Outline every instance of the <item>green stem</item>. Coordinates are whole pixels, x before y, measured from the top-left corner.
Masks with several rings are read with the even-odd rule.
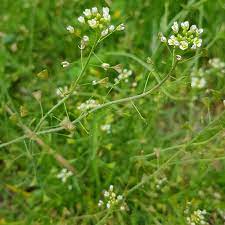
[[[79,81],[84,74],[90,61],[92,55],[97,45],[98,39],[97,37],[93,46],[91,50],[85,63],[85,64],[82,69],[78,77],[71,85],[69,94],[67,95],[63,98],[55,105],[42,117],[37,125],[34,130],[35,133],[40,127],[46,118],[57,108],[62,104],[71,96],[73,92],[76,88]]]

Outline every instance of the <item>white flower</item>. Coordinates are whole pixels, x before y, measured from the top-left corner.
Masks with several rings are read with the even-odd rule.
[[[202,43],[202,39],[200,39],[196,37],[196,39],[195,37],[193,41],[194,45],[196,45],[197,47],[201,47]]]
[[[110,25],[109,27],[109,31],[112,32],[115,28],[115,26],[114,25]]]
[[[109,30],[108,29],[107,27],[106,29],[101,32],[101,36],[103,37],[107,35]]]
[[[96,100],[90,99],[91,100],[88,100],[84,103],[82,103],[76,108],[82,111],[85,111],[99,106],[98,102]]]
[[[102,63],[101,67],[105,70],[108,70],[110,68],[110,64],[106,63]]]
[[[109,192],[108,191],[104,191],[104,196],[107,197],[109,196]]]
[[[179,61],[183,58],[179,55],[176,55],[176,59]]]
[[[197,26],[196,25],[192,25],[190,28],[190,31],[194,32],[197,31]]]
[[[82,13],[87,17],[90,17],[91,15],[91,10],[89,9],[84,9],[86,10]]]
[[[101,130],[104,131],[109,134],[110,132],[111,134],[111,124],[106,124],[101,126]]]
[[[97,7],[94,7],[91,9],[92,13],[93,14],[97,14],[98,12],[98,11]]]
[[[167,40],[165,36],[161,36],[160,39],[161,42],[167,42]]]
[[[203,33],[203,29],[201,28],[199,29],[198,30],[197,28],[196,33],[199,34]]]
[[[199,82],[199,83],[198,87],[201,88],[205,87],[206,83],[206,80],[203,78],[201,78]]]
[[[90,19],[92,20],[88,20],[88,23],[91,28],[96,28],[97,26],[97,20],[95,19]]]
[[[188,47],[188,42],[184,41],[181,41],[179,46],[181,50],[186,50]]]
[[[183,22],[182,21],[181,26],[182,28],[188,30],[189,28],[189,22],[187,21]]]
[[[171,35],[168,41],[169,46],[170,45],[179,46],[180,43],[179,42],[175,36],[173,35]]]
[[[67,28],[67,32],[68,30],[70,33],[74,33],[74,27],[70,25],[68,26],[67,26],[66,30]]]
[[[173,33],[178,33],[179,29],[179,26],[177,22],[174,22],[172,28],[172,30],[175,32]]]
[[[85,23],[85,20],[83,16],[79,16],[78,19],[79,22],[81,23]]]
[[[108,210],[111,206],[109,202],[106,204],[107,209],[108,207]]]
[[[110,191],[113,191],[113,185],[110,185],[109,188]]]
[[[124,31],[125,29],[125,25],[123,23],[119,25],[116,29],[118,31]]]
[[[89,41],[89,37],[85,35],[85,37],[84,35],[82,39],[84,42],[88,42]]]
[[[103,7],[102,12],[103,10],[103,17],[109,15],[109,8],[107,7]]]
[[[71,64],[67,61],[62,61],[64,62],[61,62],[62,67],[64,68],[69,66]]]
[[[57,174],[57,178],[62,180],[63,183],[65,183],[69,177],[73,175],[71,171],[68,171],[65,167],[64,170],[63,168],[59,174]]]
[[[196,44],[193,44],[191,48],[193,50],[195,50],[197,48]]]
[[[191,80],[191,87],[196,88],[200,88],[200,89],[206,86],[206,80],[204,78],[192,77]]]
[[[114,189],[113,185],[110,185],[108,191],[103,191],[104,197],[104,199],[103,200],[99,200],[98,204],[99,208],[101,206],[105,206],[106,209],[110,209],[111,208],[115,209],[126,210],[127,206],[126,202],[123,200],[123,196],[122,195],[118,195],[113,191]]]
[[[109,8],[107,7],[103,7],[103,18],[108,21],[110,21],[111,18],[109,12]]]
[[[99,200],[98,205],[98,207],[101,207],[103,205],[103,201],[101,200]]]
[[[225,107],[225,100],[223,100],[223,103]]]

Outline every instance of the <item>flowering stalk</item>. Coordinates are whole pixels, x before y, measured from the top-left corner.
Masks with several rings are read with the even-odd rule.
[[[89,54],[85,64],[82,69],[77,79],[75,80],[74,81],[71,86],[70,89],[69,94],[64,97],[55,105],[42,117],[37,125],[34,130],[34,132],[36,132],[47,117],[57,108],[62,104],[71,96],[73,92],[76,88],[78,82],[85,72],[86,70],[92,55],[94,51],[97,46],[98,40],[98,38],[96,38],[94,45],[93,45],[91,50]]]

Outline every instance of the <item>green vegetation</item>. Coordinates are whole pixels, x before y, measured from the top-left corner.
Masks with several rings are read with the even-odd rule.
[[[225,48],[225,4],[223,0],[181,0],[101,0],[57,0],[35,1],[19,0],[2,0],[0,11],[1,18],[0,27],[0,177],[0,224],[65,225],[77,224],[86,225],[175,225],[225,224]],[[89,17],[89,10],[85,11],[85,24],[76,20],[85,10],[95,6],[99,9],[99,16],[94,8]],[[101,7],[110,7],[111,21],[107,10]],[[172,32],[177,37],[171,38]],[[191,27],[195,23],[197,28]],[[179,25],[179,32],[175,31]]]

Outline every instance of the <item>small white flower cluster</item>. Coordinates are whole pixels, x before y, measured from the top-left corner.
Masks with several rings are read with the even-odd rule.
[[[194,211],[191,215],[186,218],[187,222],[188,225],[205,225],[209,224],[205,221],[205,215],[208,213],[204,210],[198,210]]]
[[[86,35],[85,34],[81,40],[81,43],[79,47],[81,50],[85,49],[85,48],[87,45],[89,41],[89,37]]]
[[[106,63],[102,63],[101,67],[106,71],[110,68],[110,64]]]
[[[98,207],[105,207],[106,209],[110,209],[114,208],[121,209],[119,210],[124,211],[128,209],[127,206],[128,205],[124,202],[123,197],[122,195],[116,195],[116,194],[113,189],[115,188],[111,184],[108,191],[103,191],[104,199],[105,200],[99,200],[98,205]]]
[[[221,73],[225,73],[225,61],[224,63],[221,59],[217,58],[213,58],[209,60],[209,65],[213,68],[220,71]]]
[[[90,109],[96,108],[97,107],[101,105],[98,103],[98,101],[91,99],[89,100],[88,100],[85,102],[80,104],[77,108],[78,110],[82,111],[86,111]]]
[[[128,78],[132,75],[132,71],[127,69],[123,69],[123,71],[119,74],[117,78],[114,79],[115,84],[121,83],[120,82],[121,80],[125,80],[126,84],[128,82]]]
[[[68,32],[72,34],[73,32],[74,34],[75,30],[73,26],[69,25],[66,27],[66,28]]]
[[[170,36],[168,40],[167,39],[163,34],[159,34],[159,35],[161,42],[169,42],[167,43],[171,46],[178,47],[182,50],[186,50],[186,49],[190,48],[193,50],[194,50],[201,47],[202,45],[202,39],[199,37],[202,32],[203,34],[203,30],[202,28],[198,29],[196,25],[194,25],[190,26],[188,21],[187,21],[180,23],[180,28],[178,22],[174,22],[173,27],[172,25],[173,35]]]
[[[111,124],[103,124],[105,125],[101,125],[101,130],[107,133],[108,134],[112,133],[111,132]]]
[[[60,97],[61,98],[62,98],[69,94],[69,90],[68,86],[63,86],[65,87],[58,87],[56,90],[56,95]]]
[[[187,207],[184,212],[186,215],[187,216],[186,219],[188,225],[206,225],[210,224],[206,221],[206,217],[207,213],[205,209],[203,210],[197,209],[199,210],[191,211],[191,202],[188,202],[187,205]]]
[[[121,31],[125,29],[125,28],[124,24],[121,24],[115,28],[115,26],[111,24],[110,23],[111,20],[110,11],[108,7],[104,7],[103,6],[102,11],[99,11],[97,7],[94,7],[90,9],[85,9],[82,15],[78,17],[78,21],[82,24],[87,24],[90,28],[99,30],[101,34],[102,38],[103,37],[116,30],[119,31]]]
[[[204,77],[204,71],[201,67],[197,72],[192,72],[191,75],[191,87],[194,88],[201,89],[205,87],[206,85],[206,79]]]
[[[60,179],[62,179],[60,180],[64,183],[66,183],[67,179],[73,175],[74,174],[70,171],[69,171],[65,168],[64,168],[59,172],[61,173],[57,174],[57,178]]]
[[[65,68],[71,65],[70,64],[68,61],[64,61],[62,62],[61,63],[62,67]]]
[[[160,179],[157,179],[156,182],[156,187],[159,191],[167,181],[167,179],[168,178],[164,177]]]

